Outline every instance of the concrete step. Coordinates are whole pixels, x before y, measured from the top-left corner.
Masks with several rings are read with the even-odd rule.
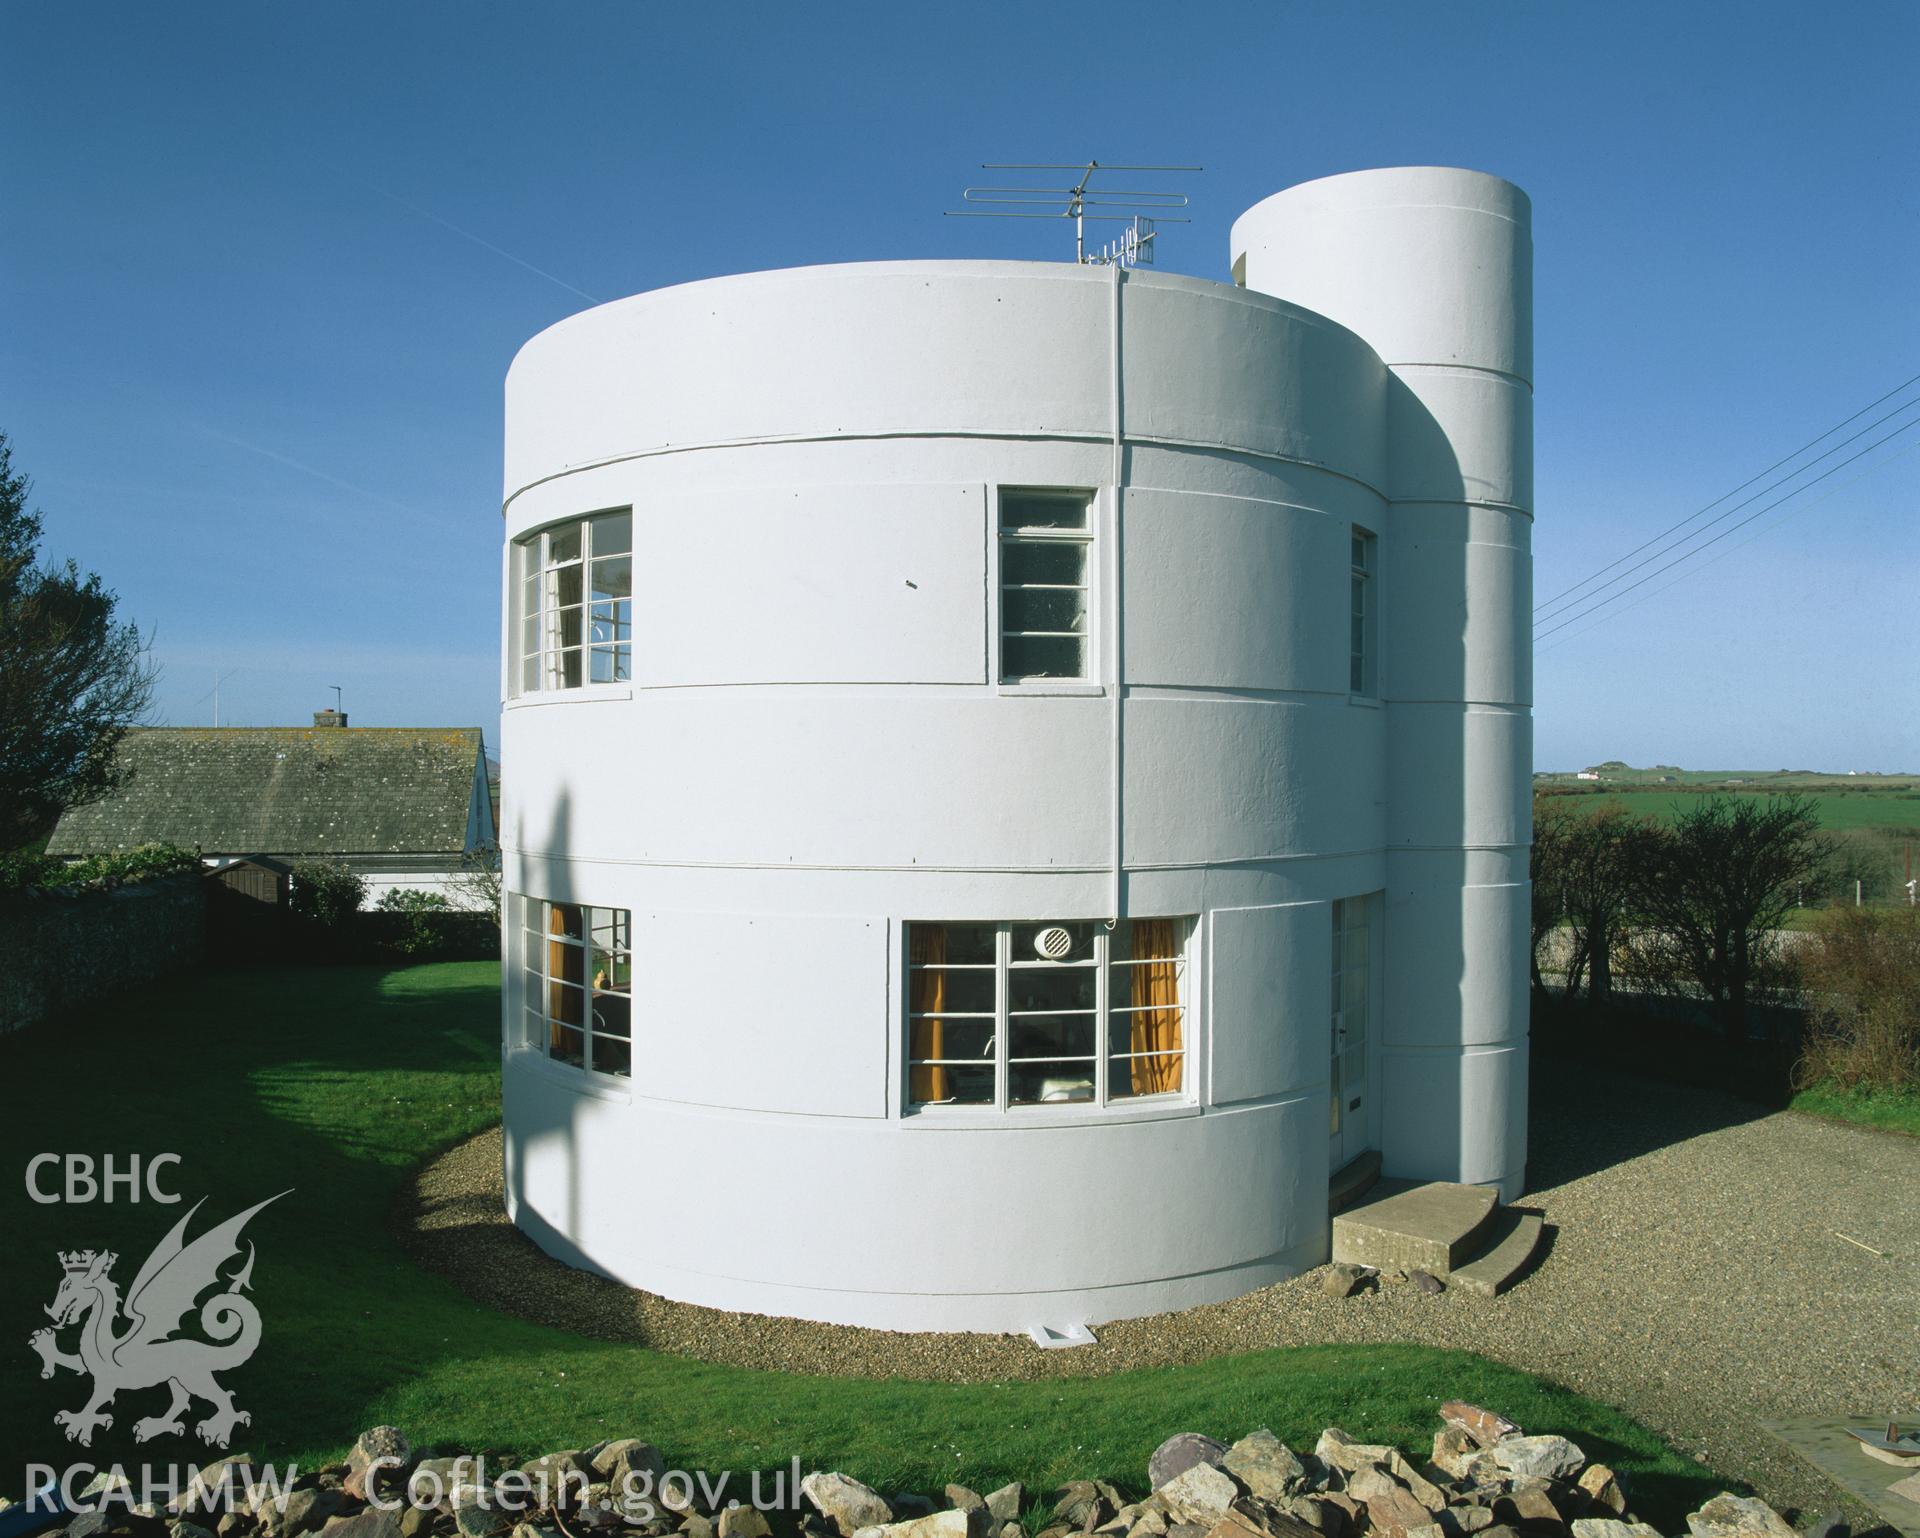
[[[1498,1194],[1493,1188],[1448,1183],[1380,1180],[1363,1200],[1333,1218],[1332,1260],[1388,1269],[1424,1270],[1443,1280],[1477,1251],[1498,1207]]]
[[[1508,1286],[1531,1260],[1540,1243],[1543,1229],[1542,1219],[1538,1214],[1502,1209],[1488,1229],[1486,1246],[1471,1260],[1455,1269],[1447,1279],[1450,1285],[1479,1296],[1492,1297]]]
[[[1369,1150],[1346,1164],[1332,1176],[1329,1189],[1329,1214],[1336,1214],[1350,1207],[1368,1193],[1378,1180],[1381,1166],[1380,1153],[1376,1150]]]

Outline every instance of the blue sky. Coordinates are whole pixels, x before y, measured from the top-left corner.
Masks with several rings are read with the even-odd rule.
[[[301,723],[341,685],[355,722],[496,725],[501,377],[524,339],[588,302],[716,273],[814,262],[918,256],[1058,257],[1055,226],[940,219],[984,159],[1197,162],[1195,222],[1166,235],[1163,268],[1224,278],[1231,218],[1269,191],[1322,174],[1388,163],[1457,163],[1513,178],[1534,198],[1537,268],[1537,594],[1545,600],[1736,485],[1920,370],[1915,254],[1920,228],[1920,116],[1911,109],[1920,9],[1912,6],[1456,4],[669,5],[664,3],[126,4],[8,0],[8,89],[0,95],[0,417],[48,521],[47,551],[98,569],[157,640],[160,720],[210,722],[214,677],[227,724]],[[1776,530],[1764,518],[1679,570],[1697,573],[1604,623],[1547,638],[1537,664],[1536,762],[1562,769],[1609,757],[1704,767],[1920,769],[1920,547],[1918,430],[1829,478]]]

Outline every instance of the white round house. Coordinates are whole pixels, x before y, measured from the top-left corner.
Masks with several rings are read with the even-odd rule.
[[[1231,283],[1076,263],[908,260],[744,274],[650,292],[578,313],[528,342],[506,379],[504,808],[506,1193],[512,1219],[550,1254],[668,1297],[737,1310],[907,1330],[1059,1330],[1230,1297],[1326,1260],[1332,1173],[1374,1150],[1388,1175],[1523,1188],[1525,1153],[1530,736],[1531,234],[1526,196],[1487,174],[1421,167],[1344,174],[1279,192],[1235,223]]]

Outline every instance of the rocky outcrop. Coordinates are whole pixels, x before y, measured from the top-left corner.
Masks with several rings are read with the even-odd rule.
[[[60,1538],[520,1538],[1026,1538],[1031,1525],[1039,1538],[1666,1538],[1634,1515],[1620,1476],[1560,1434],[1530,1434],[1495,1411],[1449,1401],[1429,1459],[1412,1461],[1397,1448],[1326,1427],[1309,1454],[1297,1452],[1266,1428],[1227,1444],[1196,1430],[1169,1437],[1148,1460],[1143,1497],[1100,1479],[1075,1480],[1042,1495],[1013,1482],[984,1495],[965,1485],[947,1485],[938,1500],[911,1491],[880,1492],[837,1470],[808,1474],[792,1504],[771,1512],[675,1482],[658,1447],[634,1437],[553,1451],[514,1465],[480,1453],[422,1457],[398,1428],[377,1427],[358,1438],[344,1463],[301,1474],[285,1489],[244,1453],[220,1459],[164,1511],[119,1504],[74,1517]],[[1763,1501],[1722,1493],[1688,1517],[1686,1538],[1797,1538],[1792,1528]],[[112,1480],[104,1475],[82,1494],[99,1494]]]

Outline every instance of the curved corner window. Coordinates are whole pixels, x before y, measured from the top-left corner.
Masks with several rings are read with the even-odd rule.
[[[629,911],[519,897],[522,929],[522,995],[524,1042],[557,1062],[611,1076],[629,1077],[631,1062],[631,924]]]
[[[914,922],[908,925],[908,1105],[919,1110],[954,1105],[984,1110],[1066,1105],[1114,1105],[1156,1096],[1177,1097],[1186,1089],[1188,956],[1192,917],[1127,919],[1110,933],[1100,921],[981,923]]]
[[[631,509],[598,513],[551,526],[515,542],[512,563],[514,660],[510,672],[515,695],[631,680],[633,595]]]

